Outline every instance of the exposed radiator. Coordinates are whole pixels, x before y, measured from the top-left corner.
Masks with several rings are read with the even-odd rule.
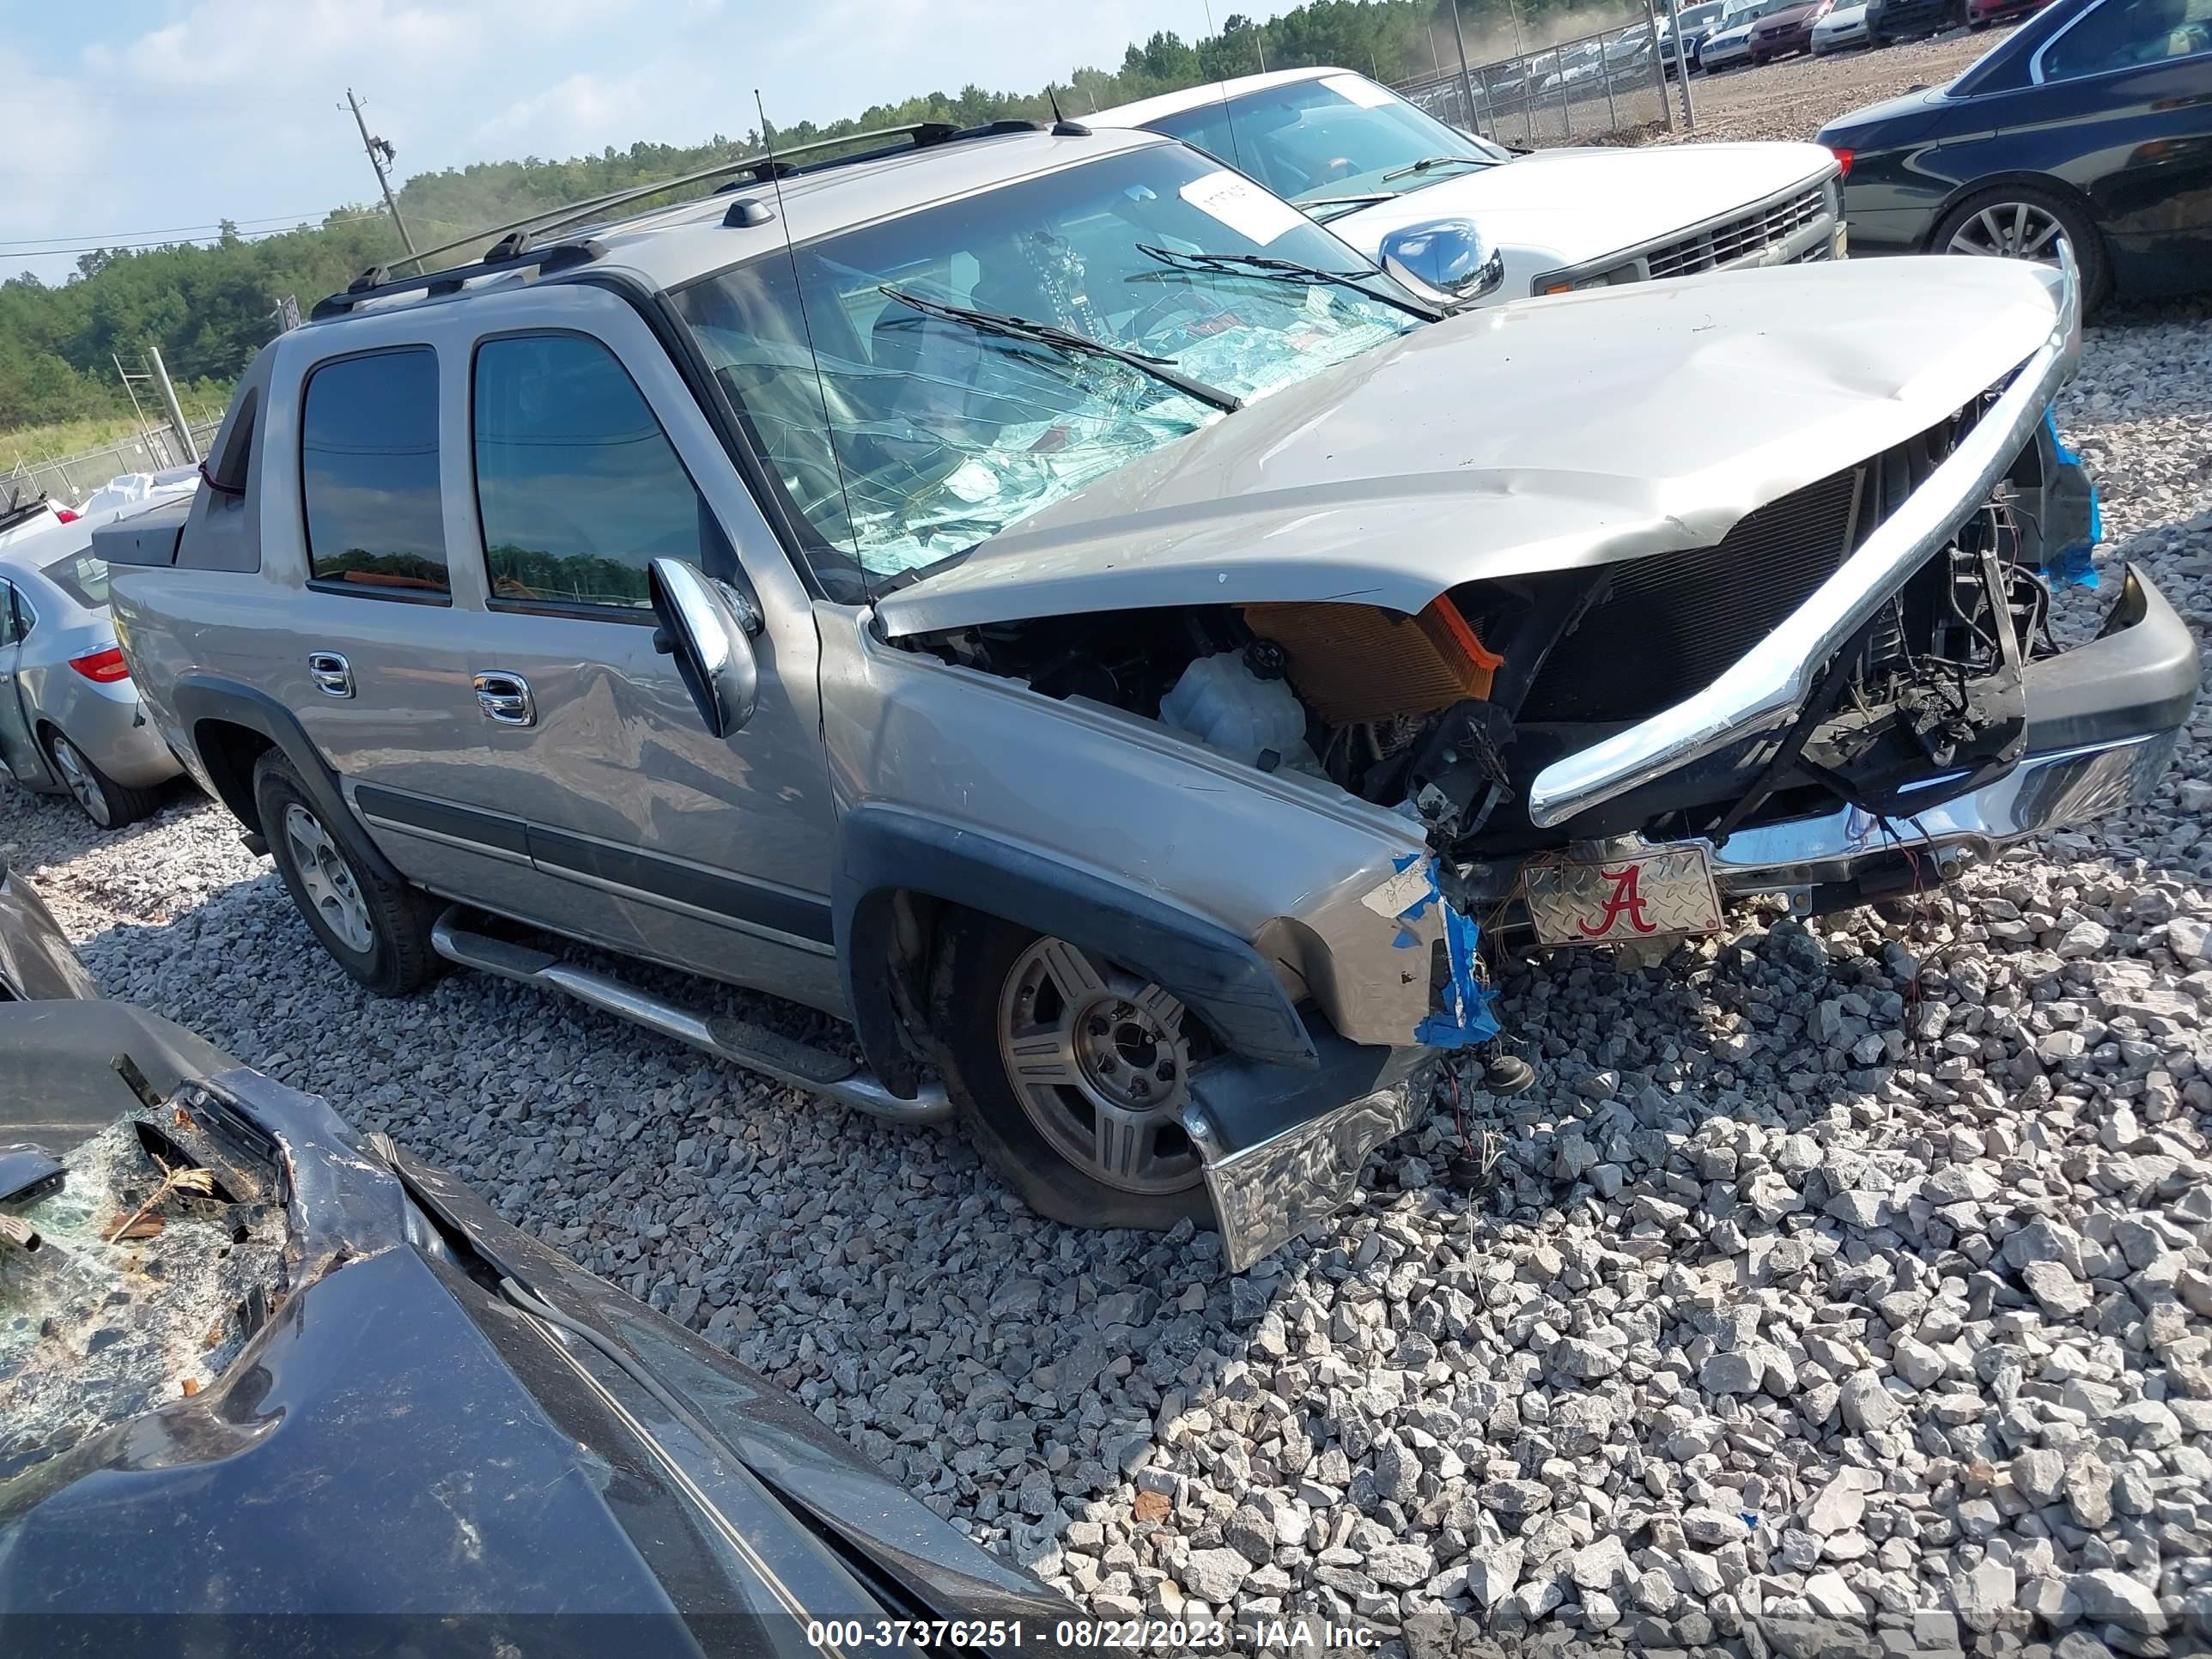
[[[1617,567],[1608,591],[1553,648],[1522,704],[1517,719],[1534,723],[1626,721],[1643,719],[1704,689],[1754,647],[1833,573],[1853,548],[1926,479],[1980,416],[1983,399],[1856,466],[1831,475],[1751,512],[1715,546],[1652,556]]]

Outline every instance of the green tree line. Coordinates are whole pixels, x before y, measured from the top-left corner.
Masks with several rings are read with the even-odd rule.
[[[146,343],[159,345],[173,377],[216,403],[276,329],[273,311],[289,295],[306,309],[369,266],[400,259],[404,251],[386,216],[356,205],[333,210],[321,225],[247,240],[228,230],[216,242],[99,251],[82,257],[68,282],[46,284],[30,273],[0,283],[0,432],[85,416],[130,412],[110,356],[134,369]],[[1208,81],[1272,69],[1332,63],[1392,82],[1454,64],[1452,0],[1310,0],[1262,25],[1232,13],[1218,33],[1190,43],[1167,31],[1129,46],[1115,69],[1080,68],[1053,88],[1018,94],[968,85],[957,93],[932,92],[822,125],[805,120],[773,130],[775,143],[796,144],[884,127],[939,120],[965,127],[1000,118],[1046,118],[1054,94],[1069,116]],[[411,177],[398,194],[417,246],[428,246],[508,219],[711,166],[760,149],[758,131],[689,147],[643,143],[590,156],[484,162]],[[1510,5],[1524,24],[1566,9],[1573,0],[1468,0],[1458,8],[1474,53],[1480,40],[1508,23]]]

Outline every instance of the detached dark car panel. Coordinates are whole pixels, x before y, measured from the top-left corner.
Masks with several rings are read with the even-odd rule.
[[[1843,191],[1854,254],[1942,251],[1977,204],[2025,189],[2030,204],[2059,216],[2064,233],[2091,246],[2079,253],[2086,277],[2106,293],[2141,299],[2212,285],[2212,9],[2201,0],[2060,0],[2036,13],[1950,86],[1874,105],[1829,125],[1820,141],[1849,159]]]
[[[204,1206],[284,1242],[279,1282],[216,1316],[230,1359],[204,1381],[154,1376],[150,1410],[125,1388],[112,1419],[94,1427],[12,1409],[0,1434],[0,1652],[182,1652],[213,1632],[266,1650],[564,1654],[807,1654],[809,1620],[923,1617],[1024,1622],[1023,1650],[1047,1648],[1068,1607],[1024,1573],[986,1554],[856,1456],[787,1395],[509,1225],[451,1177],[354,1133],[321,1102],[234,1064],[188,1032],[125,1004],[68,1000],[0,1006],[0,1140],[27,1138],[62,1158],[121,1121],[220,1184]],[[191,1294],[191,1267],[164,1257],[190,1216],[102,1262],[57,1242],[1,1263],[0,1297],[48,1297],[52,1330],[152,1318],[161,1297]],[[130,1304],[87,1307],[78,1285],[36,1283],[33,1274],[89,1273],[94,1265],[125,1285]]]

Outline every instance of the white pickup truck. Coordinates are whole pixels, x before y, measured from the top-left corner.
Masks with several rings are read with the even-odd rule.
[[[1259,180],[1372,258],[1392,230],[1446,216],[1470,217],[1504,258],[1504,277],[1490,302],[1716,270],[1832,259],[1845,252],[1836,160],[1820,145],[1795,143],[1741,143],[1644,148],[1570,147],[1518,154],[1447,125],[1375,81],[1339,68],[1279,70],[1205,85],[1108,109],[1084,118],[1094,125],[1142,128],[1180,138]]]

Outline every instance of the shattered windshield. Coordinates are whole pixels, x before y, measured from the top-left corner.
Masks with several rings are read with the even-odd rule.
[[[1323,221],[1510,158],[1510,153],[1441,122],[1390,90],[1356,74],[1340,73],[1286,82],[1205,104],[1146,124],[1148,129],[1182,139],[1242,170]]]
[[[1312,375],[1416,326],[1418,319],[1389,300],[1273,270],[1189,266],[1176,254],[1251,254],[1362,276],[1380,293],[1407,298],[1349,249],[1279,199],[1182,146],[1151,145],[771,253],[688,287],[675,300],[809,541],[809,554],[832,593],[858,599],[887,578],[941,563],[1133,459],[1232,415],[1118,356],[957,318],[954,308],[1016,319],[1163,361],[1184,378],[1248,402]]]

